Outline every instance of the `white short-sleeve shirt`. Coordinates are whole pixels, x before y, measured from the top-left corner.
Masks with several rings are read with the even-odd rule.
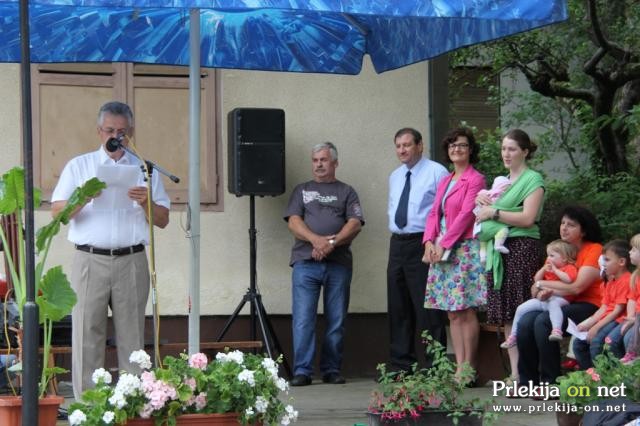
[[[131,208],[122,209],[102,210],[94,209],[93,200],[88,203],[71,219],[68,234],[68,238],[72,243],[80,245],[84,244],[106,249],[113,249],[149,243],[149,229],[143,208],[136,203],[132,201]],[[98,150],[74,158],[67,163],[52,194],[52,202],[68,200],[74,190],[90,179],[96,176],[98,167],[102,165],[116,166],[123,165],[141,165],[140,159],[126,152],[117,162],[110,158],[101,146]],[[156,204],[169,208],[170,200],[156,171],[152,176],[152,188],[153,200]],[[131,187],[138,186],[146,186],[142,170],[136,183],[132,182]]]

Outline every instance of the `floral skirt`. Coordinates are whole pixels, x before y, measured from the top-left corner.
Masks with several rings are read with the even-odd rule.
[[[429,270],[426,287],[425,302],[424,307],[430,309],[437,309],[447,311],[458,311],[474,307],[479,307],[485,305],[487,301],[487,277],[480,259],[480,242],[476,239],[468,239],[456,244],[453,248],[448,260],[431,265]]]

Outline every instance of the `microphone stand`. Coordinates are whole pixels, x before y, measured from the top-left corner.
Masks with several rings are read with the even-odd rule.
[[[154,365],[162,367],[159,346],[160,323],[157,296],[157,284],[155,262],[154,219],[153,221],[152,174],[154,169],[165,175],[174,182],[178,183],[180,179],[154,163],[145,159],[137,153],[132,139],[125,135],[130,145],[130,148],[122,144],[120,140],[116,139],[117,143],[117,147],[132,155],[137,158],[142,162],[141,167],[146,182],[147,192],[147,214],[149,226],[149,266],[151,281],[151,288],[154,336],[153,340],[154,350]]]

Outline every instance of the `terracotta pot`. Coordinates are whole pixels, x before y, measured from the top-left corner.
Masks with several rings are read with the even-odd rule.
[[[382,420],[381,415],[377,413],[368,413],[368,426],[448,426],[453,425],[453,418],[448,416],[449,412],[445,411],[431,410],[420,413],[420,417],[414,418],[408,418],[397,420]],[[458,426],[478,426],[482,425],[482,420],[480,417],[470,414],[465,414],[459,418]]]
[[[240,424],[238,420],[238,413],[223,413],[221,414],[187,414],[176,417],[177,422],[177,426],[195,426],[206,425],[229,426],[236,426]],[[134,418],[127,421],[126,426],[154,426],[154,420],[150,419]],[[258,426],[263,425],[260,423],[255,425]]]
[[[238,420],[238,413],[224,413],[222,414],[190,414],[182,415],[177,417],[177,426],[187,426],[208,425],[231,426],[237,426],[240,424]]]
[[[556,412],[556,418],[558,426],[580,426],[582,421],[582,414],[560,412]]]
[[[19,396],[0,396],[0,425],[5,426],[18,426],[22,425],[22,398]],[[55,426],[56,424],[59,406],[64,402],[64,398],[56,395],[39,399],[38,404],[38,426]]]

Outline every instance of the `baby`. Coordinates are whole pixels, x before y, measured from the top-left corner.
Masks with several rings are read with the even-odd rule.
[[[534,275],[536,294],[541,290],[540,280],[559,281],[570,284],[576,279],[578,271],[575,265],[577,251],[576,247],[562,240],[555,240],[547,245],[547,260],[541,269]],[[553,295],[544,301],[536,298],[531,299],[519,305],[514,316],[511,334],[500,346],[507,349],[516,345],[516,334],[519,320],[526,313],[537,310],[548,311],[552,326],[552,330],[548,338],[551,341],[562,341],[562,325],[564,318],[561,308],[569,303],[567,299],[560,296]]]
[[[497,176],[494,181],[490,190],[483,190],[479,191],[478,195],[487,195],[493,203],[500,198],[504,192],[508,189],[511,184],[511,182],[509,178],[505,176]],[[498,231],[494,237],[494,248],[499,252],[508,255],[509,251],[504,245],[509,233],[508,227],[506,225]],[[480,257],[482,262],[486,262],[486,242],[481,242],[480,249]],[[473,235],[476,236],[481,232],[482,222],[474,224]],[[473,212],[477,215],[480,209],[480,206],[476,206]]]

